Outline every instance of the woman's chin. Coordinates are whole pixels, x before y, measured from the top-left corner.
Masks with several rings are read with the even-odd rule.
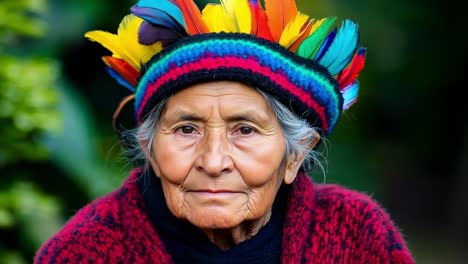
[[[214,211],[216,212],[206,212],[202,214],[193,214],[187,217],[187,220],[192,224],[200,229],[204,230],[215,229],[231,229],[236,227],[240,225],[244,221],[243,217],[239,217],[239,215],[235,215]]]

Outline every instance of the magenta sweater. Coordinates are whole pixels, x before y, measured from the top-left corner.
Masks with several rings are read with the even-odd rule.
[[[282,254],[282,263],[317,263],[321,264],[336,263],[415,263],[400,233],[384,210],[368,196],[336,185],[324,184],[313,184],[307,175],[300,173],[293,184],[289,200],[283,231]],[[171,256],[167,253],[146,212],[144,200],[140,193],[136,180],[141,171],[135,168],[120,188],[107,195],[95,200],[77,212],[60,231],[43,244],[35,255],[34,263],[153,263],[172,263]]]

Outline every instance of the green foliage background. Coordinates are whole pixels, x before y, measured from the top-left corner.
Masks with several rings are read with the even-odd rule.
[[[404,234],[409,246],[419,263],[461,263],[467,256],[461,245],[466,238],[468,217],[466,189],[468,185],[468,121],[463,99],[458,92],[466,81],[463,71],[467,58],[466,45],[452,36],[464,33],[456,26],[461,23],[462,9],[450,9],[437,2],[396,0],[391,1],[297,0],[300,11],[318,18],[335,15],[340,19],[349,18],[360,24],[361,42],[368,50],[367,65],[360,78],[361,86],[359,102],[343,115],[341,122],[323,150],[326,161],[326,178],[317,171],[313,176],[315,181],[341,184],[370,194],[385,207]],[[115,32],[120,21],[134,1],[89,0],[75,1],[43,0],[3,0],[0,4],[0,263],[31,263],[34,253],[43,242],[55,232],[82,206],[119,185],[130,169],[122,154],[118,141],[110,126],[112,113],[127,91],[106,75],[100,56],[108,53],[105,49],[84,39],[83,35],[87,30],[100,29]]]

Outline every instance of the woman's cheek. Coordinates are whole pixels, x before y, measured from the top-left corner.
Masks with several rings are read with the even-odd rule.
[[[184,194],[178,186],[173,184],[164,179],[161,180],[164,196],[165,196],[166,204],[168,208],[172,213],[172,214],[178,218],[186,218],[186,213],[184,209],[184,201],[185,197]]]
[[[245,146],[238,147],[235,153],[235,159],[236,167],[239,171],[244,181],[248,186],[255,187],[260,187],[284,175],[278,175],[279,168],[284,155],[285,148],[280,137],[278,140],[259,140],[250,144],[249,147]]]
[[[277,190],[279,186],[272,181],[266,184],[260,188],[252,191],[249,195],[248,208],[249,210],[247,216],[246,214],[246,219],[252,220],[257,219],[266,214],[271,207],[276,196]]]
[[[160,174],[158,176],[166,178],[170,182],[180,184],[182,184],[190,171],[193,163],[193,150],[188,143],[187,140],[178,140],[176,135],[168,135],[164,137],[154,141],[153,152],[155,156],[155,162],[159,168]]]

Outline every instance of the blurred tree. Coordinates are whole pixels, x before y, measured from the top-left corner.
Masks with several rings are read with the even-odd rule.
[[[44,160],[47,156],[46,148],[42,140],[44,135],[50,133],[59,133],[61,126],[61,118],[57,106],[59,96],[52,88],[57,77],[57,65],[50,59],[36,57],[26,53],[20,47],[21,39],[27,37],[34,38],[42,36],[45,31],[45,23],[37,17],[45,11],[45,1],[19,1],[0,2],[0,70],[0,169],[25,160]],[[28,263],[27,253],[35,250],[37,246],[63,223],[61,215],[61,208],[56,199],[43,193],[34,183],[22,180],[17,173],[9,170],[7,176],[5,172],[0,179],[0,233],[2,238],[0,242],[0,263]],[[3,239],[8,237],[8,241]]]

